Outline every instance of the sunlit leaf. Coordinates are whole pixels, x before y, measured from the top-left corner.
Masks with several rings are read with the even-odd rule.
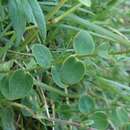
[[[73,43],[74,48],[76,53],[80,55],[85,55],[93,53],[95,49],[95,44],[91,35],[86,31],[80,31],[75,37]]]
[[[11,68],[13,65],[13,60],[7,62],[1,63],[0,64],[0,72],[8,72]]]

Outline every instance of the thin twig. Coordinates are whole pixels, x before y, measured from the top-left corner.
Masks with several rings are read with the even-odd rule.
[[[52,20],[52,23],[57,23],[63,19],[65,17],[69,15],[73,12],[78,8],[83,5],[81,4],[81,2],[80,4],[78,4],[71,8],[67,11],[65,12],[61,15]]]
[[[58,89],[53,87],[41,82],[36,80],[35,78],[34,81],[34,85],[39,86],[42,88],[46,90],[51,91],[60,95],[64,97],[75,98],[79,98],[79,95],[75,94],[70,94],[72,95],[68,94],[65,94],[64,91],[62,91]]]
[[[79,122],[71,121],[64,120],[60,119],[52,118],[44,118],[47,120],[53,122],[54,121],[61,124],[70,125],[78,127],[83,127]]]
[[[59,10],[65,3],[66,2],[69,0],[62,0],[52,9],[53,10],[49,12],[51,13],[47,14],[47,20],[51,19]]]
[[[32,116],[34,118],[39,120],[43,119],[44,120],[46,120],[52,122],[56,122],[62,124],[70,125],[78,127],[82,127],[82,126],[79,122],[73,121],[69,121],[60,119],[52,118],[44,117],[40,117],[40,119],[39,118],[38,116],[37,118],[37,116],[31,109],[26,106],[15,102],[11,102],[10,104],[9,102],[9,105],[22,109],[24,109],[29,112]]]
[[[32,26],[28,26],[25,30],[26,31],[36,28],[36,29],[39,28],[35,25],[30,25]],[[8,36],[14,34],[16,32],[14,31],[8,31],[10,32],[6,32],[4,35],[4,36]]]

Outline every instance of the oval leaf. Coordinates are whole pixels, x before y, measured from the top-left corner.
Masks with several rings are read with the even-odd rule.
[[[48,48],[46,46],[39,44],[34,44],[32,48],[32,53],[36,60],[38,64],[42,67],[46,69],[51,67],[52,59],[53,61],[52,55]]]
[[[80,97],[79,104],[79,108],[80,112],[85,113],[87,113],[93,111],[95,107],[93,99],[91,97],[84,95]]]
[[[44,41],[46,38],[46,23],[44,15],[40,6],[37,0],[28,0],[32,9],[33,14],[35,18],[35,20],[39,28],[40,32],[41,39],[42,37]]]
[[[19,70],[15,72],[11,75],[10,79],[9,77],[4,77],[2,81],[1,79],[0,86],[1,93],[5,96],[3,97],[7,98],[9,100],[14,100],[18,99],[23,98],[27,95],[28,95],[28,94],[32,88],[33,82],[33,81],[32,77],[28,74],[25,73],[21,70]]]
[[[52,76],[53,79],[56,84],[57,85],[62,88],[66,88],[68,86],[64,84],[61,79],[60,72],[60,67],[56,66],[53,66],[51,70]]]
[[[118,128],[119,127],[121,127],[127,123],[128,123],[129,119],[128,114],[126,110],[122,108],[116,108],[112,110],[109,114],[109,118],[114,126]]]
[[[22,1],[20,0],[9,0],[8,5],[9,11],[9,15],[14,29],[16,33],[17,38],[16,45],[17,46],[18,46],[25,30],[26,24],[26,20],[24,12],[23,6],[20,5],[22,5]]]
[[[64,82],[68,84],[75,84],[79,82],[83,77],[85,72],[85,67],[82,61],[79,60],[73,56],[69,56],[71,57],[67,58],[62,66],[61,71],[61,77],[63,81]]]
[[[0,112],[1,120],[2,130],[16,130],[15,126],[15,122],[14,124],[15,121],[14,118],[15,120],[14,116],[14,112],[13,109],[9,107],[10,108],[5,108],[5,107],[1,109]]]
[[[33,11],[30,4],[28,0],[22,0],[22,2],[24,10],[22,11],[24,11],[27,23],[34,23],[35,25],[36,21],[33,13]]]
[[[73,44],[73,48],[74,46],[75,52],[79,55],[85,55],[93,53],[95,49],[95,44],[91,35],[86,31],[80,31],[76,36],[74,39]]]
[[[96,112],[89,118],[95,121],[94,122],[93,127],[99,130],[106,130],[109,124],[107,120],[107,115],[106,117],[105,113],[101,112]]]

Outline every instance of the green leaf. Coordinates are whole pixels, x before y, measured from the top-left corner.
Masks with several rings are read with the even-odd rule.
[[[0,85],[0,90],[1,92],[4,96],[6,98],[9,100],[14,100],[23,98],[28,95],[31,89],[32,89],[33,81],[32,77],[29,74],[25,73],[21,70],[17,70],[17,71],[13,73],[10,77],[5,77],[1,80]]]
[[[58,104],[57,110],[58,112],[63,118],[68,119],[72,116],[72,112],[73,108],[66,104]]]
[[[0,63],[0,72],[8,72],[13,65],[13,60],[10,60],[10,61],[2,63]]]
[[[98,77],[97,79],[98,79],[103,83],[107,84],[107,85],[116,89],[122,90],[126,90],[130,92],[130,87],[127,86],[118,82],[112,80],[106,79],[102,77]]]
[[[81,17],[74,15],[69,15],[70,20],[69,18],[69,20],[74,21],[76,21],[74,22],[88,29],[89,30],[90,30],[97,33],[98,34],[108,37],[113,41],[116,41],[123,45],[127,45],[128,47],[129,43],[129,40],[125,38],[124,37],[117,34],[118,33],[113,33],[115,32],[108,30],[110,29],[103,28],[103,27],[98,25],[94,23],[89,21],[89,20],[81,18]]]
[[[108,50],[110,46],[108,44],[104,43],[103,43],[99,45],[96,50],[98,55],[103,58],[108,58],[109,55]]]
[[[105,79],[105,78],[100,77],[96,77],[97,83],[99,86],[100,87],[105,91],[115,94],[119,94],[120,95],[121,94],[121,90],[117,87],[116,87]]]
[[[23,11],[24,11],[26,17],[26,21],[29,23],[36,23],[35,18],[33,12],[33,11],[30,4],[28,0],[22,0],[23,7]]]
[[[116,112],[117,111],[118,118],[120,121],[122,125],[123,125],[129,122],[129,118],[128,114],[126,110],[121,108],[117,108]]]
[[[97,129],[100,130],[106,130],[109,124],[108,123],[106,114],[105,114],[102,112],[95,112],[90,118],[90,119],[94,120],[94,124],[92,126]]]
[[[85,67],[82,61],[79,60],[73,56],[71,56],[67,58],[64,62],[61,69],[61,77],[63,82],[69,84],[75,84],[79,82],[80,82],[80,81],[83,77],[85,73]]]
[[[64,84],[61,79],[60,70],[61,67],[57,66],[53,66],[51,70],[51,72],[53,80],[56,84],[57,85],[62,88],[66,88],[68,86]]]
[[[44,15],[40,6],[37,0],[28,0],[32,9],[34,17],[35,17],[35,19],[40,31],[41,39],[42,37],[44,41],[46,38],[46,23]]]
[[[79,0],[82,4],[88,7],[92,6],[91,5],[91,0]]]
[[[34,44],[32,47],[32,53],[36,60],[37,64],[38,64],[42,67],[46,69],[51,67],[52,61],[53,60],[52,55],[50,51],[46,46],[39,44]]]
[[[14,29],[16,33],[17,40],[16,42],[16,46],[18,46],[25,30],[26,24],[26,20],[23,8],[23,5],[21,0],[9,0],[8,5],[9,11],[9,15]]]
[[[80,112],[85,113],[86,113],[90,112],[94,110],[95,106],[93,99],[91,97],[84,95],[80,97],[79,104],[79,108]]]
[[[73,48],[74,46],[75,52],[79,55],[85,55],[93,53],[95,49],[95,44],[91,35],[86,31],[80,31],[76,36],[74,39],[73,44]]]
[[[14,113],[12,109],[13,108],[3,108],[0,110],[1,122],[2,126],[2,130],[16,130],[14,123]]]
[[[118,108],[113,109],[109,114],[109,116],[108,114],[109,118],[114,126],[117,128],[122,126],[126,124],[127,122],[128,124],[129,119],[127,111],[125,109],[121,108],[118,107]]]
[[[120,120],[118,118],[117,114],[116,109],[114,109],[109,113],[108,118],[110,119],[111,123],[111,125],[116,126],[114,127],[118,128],[122,125],[120,125]]]
[[[35,69],[37,66],[37,64],[34,58],[31,58],[29,62],[27,63],[26,64],[26,68],[32,70],[30,69]]]

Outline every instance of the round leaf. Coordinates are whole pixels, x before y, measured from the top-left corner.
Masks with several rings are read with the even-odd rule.
[[[5,96],[3,97],[7,98],[9,100],[14,100],[18,99],[23,98],[27,95],[28,95],[28,94],[32,88],[33,82],[33,81],[32,77],[28,74],[25,73],[21,70],[19,70],[15,72],[11,75],[10,79],[9,77],[4,77],[2,81],[1,79],[0,86],[1,93]]]
[[[93,99],[91,97],[84,95],[80,97],[79,104],[79,108],[80,112],[85,113],[91,112],[95,107]]]
[[[95,121],[94,122],[93,127],[99,130],[106,130],[109,124],[107,120],[107,116],[102,112],[96,112],[89,118]]]
[[[34,44],[32,48],[32,53],[36,60],[37,64],[38,64],[42,67],[46,69],[49,68],[50,68],[52,61],[53,60],[52,55],[48,48],[46,46],[39,44]]]
[[[112,110],[109,114],[109,118],[114,126],[116,127],[120,127],[124,125],[126,124],[124,123],[128,123],[129,119],[128,114],[126,110],[121,108],[116,108]]]
[[[85,67],[82,61],[79,60],[73,56],[69,56],[71,57],[67,58],[62,66],[61,71],[61,77],[63,81],[64,82],[68,84],[75,84],[79,82],[83,77],[85,72]]]
[[[56,84],[57,85],[62,88],[66,88],[68,86],[66,85],[61,81],[60,72],[60,67],[56,66],[53,66],[51,70],[53,80]]]
[[[80,31],[76,36],[74,39],[73,44],[73,48],[74,46],[75,52],[79,55],[85,55],[93,53],[95,49],[95,44],[91,35],[86,31]]]

